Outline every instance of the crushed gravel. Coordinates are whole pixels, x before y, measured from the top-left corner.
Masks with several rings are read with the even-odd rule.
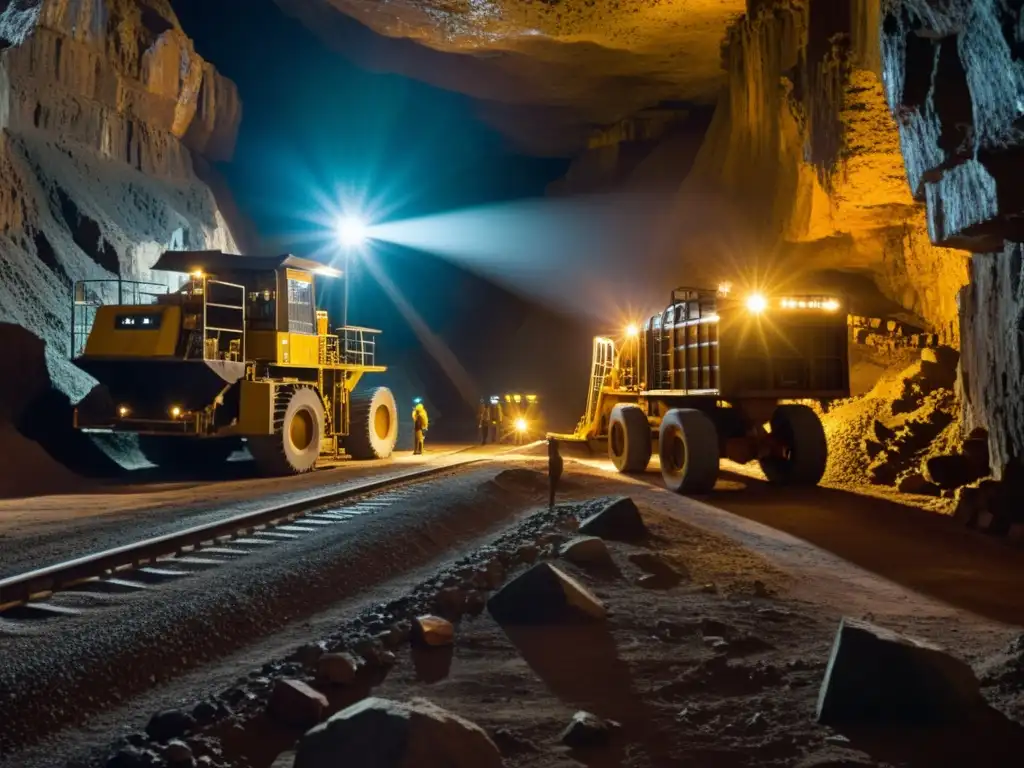
[[[498,469],[492,466],[405,486],[398,492],[391,490],[364,503],[365,513],[310,534],[253,549],[252,553],[131,594],[82,599],[80,593],[62,593],[51,599],[54,604],[83,609],[82,615],[42,621],[0,621],[0,723],[0,766],[25,765],[12,751],[35,741],[50,731],[83,722],[90,713],[113,707],[125,700],[368,588],[426,563],[515,516],[541,496],[537,487],[494,482]],[[327,509],[353,509],[359,501]]]
[[[360,483],[400,475],[417,467],[408,463],[379,462],[323,470],[295,478],[255,478],[217,483],[197,482],[172,485],[113,487],[93,498],[83,495],[17,502],[0,502],[0,579],[75,557],[133,543],[141,539],[174,533],[190,527],[211,523],[273,503],[282,503],[302,498],[314,490],[340,490]],[[462,460],[464,456],[449,455],[433,458],[431,463],[442,466]]]

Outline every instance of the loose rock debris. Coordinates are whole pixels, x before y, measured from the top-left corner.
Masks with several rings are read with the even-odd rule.
[[[339,712],[308,732],[299,740],[294,763],[294,768],[336,768],[342,764],[356,768],[501,768],[501,755],[494,743],[479,726],[424,699],[401,702],[371,696]]]
[[[198,735],[185,738],[198,764],[262,768],[274,762],[306,768],[335,763],[318,762],[316,743],[346,750],[346,765],[450,766],[454,765],[567,766],[565,749],[594,751],[596,764],[650,768],[678,764],[725,766],[883,764],[888,756],[858,738],[814,721],[819,689],[824,700],[836,702],[844,663],[828,665],[836,620],[819,607],[786,600],[787,578],[747,549],[646,510],[644,545],[602,540],[616,574],[569,561],[563,517],[585,519],[609,505],[606,499],[581,505],[567,505],[527,520],[518,530],[439,573],[410,594],[374,608],[317,645],[320,656],[305,647],[283,663],[267,665],[238,691],[196,706]],[[321,705],[320,719],[336,714],[297,740],[296,721],[262,720],[258,703],[277,694],[283,681],[310,706]],[[1004,656],[983,681],[988,690],[1024,691],[1024,677],[1014,670],[1022,652]],[[425,618],[452,626],[452,644],[416,650],[419,627]],[[400,740],[380,734],[413,733],[420,722],[432,734],[430,751],[392,750]],[[679,581],[664,592],[637,588],[635,570],[675,573]],[[428,613],[445,590],[458,590],[467,609],[452,619]],[[483,751],[464,764],[444,751],[465,739]],[[506,582],[493,591],[480,582],[490,563],[499,563]],[[143,741],[134,746],[162,764],[169,762],[162,747]],[[424,675],[416,654],[443,661],[439,674]],[[857,669],[873,662],[856,657],[856,644],[840,642],[840,663],[852,651]],[[490,598],[487,612],[475,616],[468,609],[472,595]],[[573,614],[579,594],[602,610]],[[260,746],[269,729],[282,728],[272,746]],[[523,624],[496,620],[504,607]],[[339,663],[338,683],[331,682],[325,668]],[[862,626],[846,620],[841,636]],[[339,747],[372,731],[374,738]],[[965,765],[936,758],[929,765]],[[876,639],[890,637],[872,628],[866,631]],[[894,721],[883,721],[881,728],[900,728]]]

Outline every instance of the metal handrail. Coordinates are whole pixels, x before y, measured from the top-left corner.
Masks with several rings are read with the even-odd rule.
[[[104,291],[88,291],[89,286],[108,286],[112,292],[116,287],[116,299],[115,306],[141,306],[156,303],[157,298],[169,294],[169,288],[166,284],[143,281],[129,281],[116,278],[77,280],[72,287],[70,342],[70,358],[77,358],[83,351],[94,322],[96,309],[109,304],[101,295]]]
[[[202,276],[203,320],[203,360],[220,360],[220,333],[235,335],[241,339],[240,361],[246,360],[245,308],[246,290],[243,285],[216,280]],[[208,325],[208,311],[209,307],[237,311],[242,315],[238,328],[228,328]],[[222,286],[232,289],[237,289],[241,296],[239,305],[232,305],[209,301],[210,292],[208,286]],[[208,343],[211,339],[216,342],[215,347],[217,355],[211,358],[208,353]],[[216,332],[218,336],[212,338],[208,335],[211,331]]]

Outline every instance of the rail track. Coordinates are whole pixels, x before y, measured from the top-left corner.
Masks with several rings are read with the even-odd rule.
[[[469,456],[437,466],[416,469],[331,490],[314,492],[299,498],[265,506],[220,520],[91,554],[12,576],[0,580],[0,620],[46,618],[80,612],[47,602],[55,593],[71,590],[102,593],[142,591],[161,581],[171,580],[222,564],[274,543],[316,533],[318,529],[339,524],[400,500],[402,485],[439,474],[494,460],[509,453],[531,449],[540,443],[533,443],[484,456]],[[397,486],[398,490],[383,497],[373,496],[339,508],[328,508],[351,499],[377,493]]]

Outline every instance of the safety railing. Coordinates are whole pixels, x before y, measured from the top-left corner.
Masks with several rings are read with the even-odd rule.
[[[616,350],[614,340],[604,337],[596,337],[593,343],[592,372],[584,420],[587,425],[592,424],[596,418],[600,395],[603,388],[615,365]]]
[[[156,303],[159,297],[167,294],[169,289],[165,284],[140,281],[129,281],[109,278],[76,281],[72,291],[72,307],[70,353],[72,359],[81,356],[93,327],[98,308],[105,305],[124,306],[142,306]]]
[[[203,360],[224,360],[240,362],[245,360],[245,304],[246,290],[242,285],[205,278],[202,292],[203,300]]]
[[[353,326],[335,328],[339,344],[340,363],[348,365],[371,367],[375,366],[376,338],[381,332],[380,330]]]

